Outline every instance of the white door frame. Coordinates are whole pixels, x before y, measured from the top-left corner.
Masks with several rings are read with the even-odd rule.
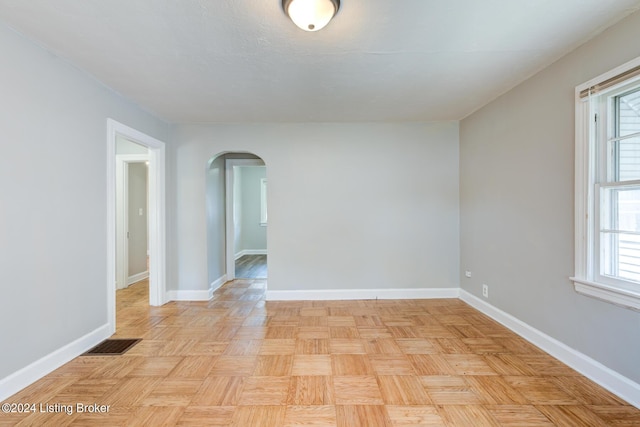
[[[128,225],[128,166],[133,163],[140,163],[149,162],[149,154],[130,154],[120,155],[116,154],[116,249],[116,289],[122,289],[129,286],[129,275],[128,271],[129,249],[128,241],[127,237]]]
[[[229,281],[235,279],[235,238],[234,209],[234,167],[243,166],[265,166],[264,160],[259,159],[225,159],[225,172],[226,176],[225,185],[225,197],[226,213],[225,217],[226,229],[226,279]]]
[[[149,230],[149,305],[158,306],[163,304],[167,301],[166,292],[166,239],[165,188],[165,143],[116,121],[112,119],[107,119],[107,238],[107,305],[109,326],[112,334],[115,332],[116,322],[116,224],[116,182],[115,178],[116,168],[116,140],[118,135],[148,148],[149,166],[149,180],[148,184],[149,204],[148,212]]]

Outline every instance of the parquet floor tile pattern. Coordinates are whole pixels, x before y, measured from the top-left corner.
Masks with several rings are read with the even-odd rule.
[[[117,334],[113,337],[144,339],[122,356],[80,356],[5,401],[14,402],[74,406],[73,414],[40,411],[28,414],[0,414],[0,425],[37,426],[231,426],[243,427],[276,426],[404,427],[415,426],[640,426],[640,410],[636,409],[459,300],[383,300],[266,302],[264,280],[237,280],[223,285],[208,302],[173,302],[161,307],[149,307],[146,281],[117,292]],[[74,408],[78,402],[109,405],[108,413],[78,413]]]

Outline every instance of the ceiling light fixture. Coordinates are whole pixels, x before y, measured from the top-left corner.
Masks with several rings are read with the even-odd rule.
[[[340,5],[340,0],[282,0],[282,6],[285,12],[298,27],[306,31],[317,31],[325,27],[337,12]]]

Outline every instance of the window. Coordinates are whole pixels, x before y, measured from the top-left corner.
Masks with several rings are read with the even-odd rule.
[[[576,112],[576,271],[573,280],[576,291],[627,307],[640,310],[640,58],[576,88],[577,107]]]
[[[260,225],[265,226],[267,225],[267,218],[268,220],[267,213],[267,179],[263,177],[260,181],[261,208]]]

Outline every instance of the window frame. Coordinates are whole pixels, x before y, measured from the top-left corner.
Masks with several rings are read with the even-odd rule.
[[[581,93],[639,66],[640,58],[637,58],[576,87],[575,94],[575,256],[575,274],[571,279],[577,292],[628,308],[640,311],[640,284],[634,282],[603,275],[600,268],[600,243],[599,232],[601,225],[599,216],[600,188],[612,186],[617,183],[608,176],[600,176],[608,171],[607,141],[610,123],[609,117],[613,114],[609,100],[633,86],[640,86],[640,75],[635,75],[601,91],[594,97],[581,98]],[[598,142],[604,138],[604,144]]]

